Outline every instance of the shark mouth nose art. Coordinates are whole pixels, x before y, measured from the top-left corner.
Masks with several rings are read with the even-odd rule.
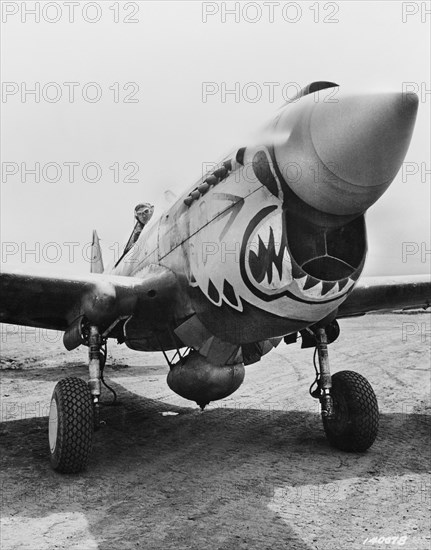
[[[347,254],[335,255],[334,248],[340,245],[338,231],[324,232],[319,236],[321,243],[321,250],[299,250],[291,249],[287,229],[291,224],[285,220],[290,216],[281,207],[272,205],[262,209],[252,220],[246,232],[243,245],[242,269],[245,276],[244,279],[248,287],[263,300],[270,301],[285,295],[302,300],[320,301],[335,298],[351,289],[361,271],[363,255],[358,251],[353,261]],[[359,230],[360,222],[353,222],[354,234]],[[304,230],[303,224],[296,220],[295,224],[298,230]],[[310,231],[309,226],[306,232]]]

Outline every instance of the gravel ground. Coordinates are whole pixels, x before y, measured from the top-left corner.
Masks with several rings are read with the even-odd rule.
[[[340,339],[329,348],[332,371],[355,370],[367,377],[377,393],[381,414],[380,436],[366,454],[343,453],[330,447],[325,439],[316,402],[307,393],[313,377],[312,350],[301,350],[299,345],[281,345],[257,364],[246,368],[246,381],[234,395],[200,412],[196,405],[173,394],[166,385],[167,367],[161,354],[135,353],[123,346],[111,345],[107,378],[118,393],[119,405],[109,407],[110,395],[106,392],[101,415],[105,425],[96,435],[92,460],[86,472],[78,475],[59,475],[48,466],[47,417],[52,389],[60,377],[75,375],[86,378],[86,349],[66,352],[57,333],[2,325],[1,429],[2,512],[1,549],[10,549],[213,549],[226,550],[259,549],[326,550],[403,547],[409,550],[430,549],[430,476],[430,315],[385,314],[342,321]]]

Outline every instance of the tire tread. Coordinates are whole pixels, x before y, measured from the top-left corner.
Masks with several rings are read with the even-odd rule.
[[[340,419],[330,420],[323,417],[323,423],[326,435],[331,445],[343,451],[364,452],[373,444],[377,436],[379,423],[379,413],[377,399],[372,387],[366,378],[354,371],[339,371],[332,376],[332,391],[337,415],[337,400],[343,400],[348,412],[348,421],[343,432],[334,429],[334,423]]]
[[[53,396],[57,401],[58,413],[58,427],[56,448],[51,455],[51,463],[54,469],[63,473],[77,473],[85,469],[91,455],[93,436],[93,407],[89,387],[84,380],[74,377],[69,377],[59,381],[54,389]]]

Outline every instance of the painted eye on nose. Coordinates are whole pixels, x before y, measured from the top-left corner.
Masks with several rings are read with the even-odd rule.
[[[259,151],[254,155],[252,163],[253,170],[257,178],[275,197],[279,197],[277,182],[272,172],[270,164],[267,155],[264,151]]]

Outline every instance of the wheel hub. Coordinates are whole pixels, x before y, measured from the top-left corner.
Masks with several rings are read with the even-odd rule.
[[[49,441],[50,449],[51,453],[54,453],[56,446],[57,441],[58,423],[58,410],[56,400],[52,399],[51,401],[49,415]]]

